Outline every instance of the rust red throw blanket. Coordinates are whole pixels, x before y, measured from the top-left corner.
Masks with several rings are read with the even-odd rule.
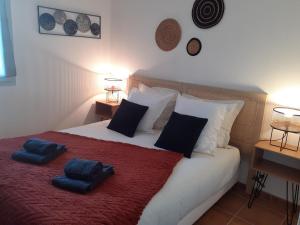
[[[137,224],[144,208],[151,199],[163,186],[172,172],[173,168],[182,157],[176,153],[151,150],[132,145],[98,140],[67,134],[55,132],[49,132],[34,136],[64,144],[68,147],[68,152],[44,166],[38,166],[16,162],[10,159],[11,155],[15,150],[19,149],[28,137],[0,140],[0,225],[69,225],[73,224],[100,225],[133,225]],[[97,160],[114,165],[116,173],[93,191],[85,196],[56,188],[50,184],[53,176],[63,174],[63,169],[66,162],[75,157]]]

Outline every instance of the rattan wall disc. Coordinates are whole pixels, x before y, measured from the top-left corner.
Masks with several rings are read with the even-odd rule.
[[[202,46],[201,41],[197,38],[192,38],[188,43],[186,48],[189,55],[191,56],[195,56],[199,54],[201,50]]]
[[[193,20],[196,25],[200,28],[206,29],[214,26],[218,24],[221,20],[223,16],[225,8],[224,1],[222,0],[196,0],[193,7],[192,14]]]
[[[181,39],[181,28],[178,22],[174,19],[167,19],[163,21],[162,21],[158,27],[156,31],[156,42],[159,48],[163,50],[164,51],[170,51],[177,47]]]

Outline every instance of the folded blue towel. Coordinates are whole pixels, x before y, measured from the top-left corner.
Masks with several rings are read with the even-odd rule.
[[[66,177],[73,179],[76,179],[86,181],[93,181],[95,177],[96,177],[103,172],[102,171],[103,166],[101,162],[91,160],[71,159],[65,166],[64,170]]]
[[[62,144],[57,144],[57,146],[56,151],[61,152],[66,152],[67,150],[66,146]]]
[[[31,153],[42,155],[46,155],[56,150],[57,148],[57,144],[53,142],[36,138],[31,138],[24,143],[23,148],[27,151]]]
[[[40,155],[31,153],[23,149],[16,152],[12,154],[12,159],[17,161],[34,164],[40,165],[45,164],[53,160],[66,151],[66,149],[64,145],[58,145],[58,146],[55,151],[52,152],[46,155]]]
[[[109,165],[103,165],[102,172],[95,177],[93,181],[87,181],[75,179],[68,178],[67,176],[58,176],[53,178],[52,183],[56,187],[75,192],[84,194],[91,191],[100,184],[107,178],[113,175],[114,171],[113,166]]]

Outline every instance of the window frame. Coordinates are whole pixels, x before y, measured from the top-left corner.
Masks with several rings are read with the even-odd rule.
[[[2,23],[0,26],[0,34],[1,36],[0,41],[2,41],[3,48],[1,53],[3,58],[4,70],[4,74],[1,74],[0,79],[0,86],[12,85],[16,84],[16,69],[14,49],[13,36],[12,18],[11,5],[10,0],[0,0],[1,2],[1,6],[3,6],[4,14],[4,19],[0,14],[1,18],[1,22],[6,21],[3,23],[7,23],[7,27],[6,25],[5,28],[2,27]],[[4,32],[9,32],[9,37],[7,36],[3,37],[2,33],[4,29]],[[7,45],[8,44],[11,49],[9,51],[6,49]],[[6,42],[8,38],[10,43],[6,43]],[[7,54],[11,54],[8,57]],[[9,60],[9,62],[6,61]],[[9,53],[6,52],[8,51]]]
[[[9,77],[0,77],[0,86],[8,86],[15,85],[16,83],[16,76],[11,76]]]

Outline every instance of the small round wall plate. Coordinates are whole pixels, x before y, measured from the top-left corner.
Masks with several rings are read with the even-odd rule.
[[[89,17],[90,16],[88,16],[84,14],[79,14],[76,19],[76,22],[78,26],[78,30],[83,33],[85,33],[89,31],[91,26],[91,21]]]
[[[225,8],[224,1],[222,0],[196,0],[193,6],[192,13],[192,17],[194,22],[196,26],[203,29],[207,29],[212,27],[218,24],[221,20],[223,16]]]
[[[55,10],[54,15],[53,13],[53,17],[54,17],[57,24],[62,25],[66,22],[67,18],[67,17],[64,11],[62,10]]]
[[[77,33],[78,29],[77,23],[73,20],[68,19],[64,24],[64,30],[67,35],[73,36]]]
[[[182,34],[180,25],[179,24],[175,19],[167,19],[163,21],[162,21],[158,27],[155,36],[156,42],[159,48],[164,51],[170,51],[176,48],[179,43],[181,39],[181,34]]]
[[[50,31],[54,29],[56,25],[55,19],[54,18],[51,14],[47,13],[43,13],[43,14],[39,16],[39,25],[45,30]]]
[[[202,48],[202,46],[201,41],[197,38],[192,38],[188,43],[186,49],[187,49],[187,53],[191,56],[195,56],[199,54]]]
[[[96,23],[93,23],[90,27],[92,34],[96,36],[100,35],[101,29],[100,30],[100,25]]]

